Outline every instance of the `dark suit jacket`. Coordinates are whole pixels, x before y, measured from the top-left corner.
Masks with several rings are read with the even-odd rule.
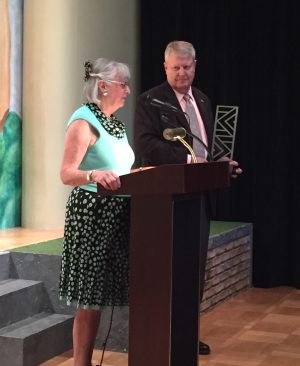
[[[149,104],[149,96],[171,104],[175,106],[181,111],[181,107],[173,90],[167,82],[162,84],[151,89],[144,93],[138,98],[135,115],[134,128],[134,142],[136,155],[140,158],[143,165],[148,165],[153,166],[167,164],[186,163],[189,152],[179,141],[168,141],[164,139],[163,134],[165,128],[184,127],[187,131],[191,132],[186,118],[183,113],[178,113],[160,109]],[[206,131],[208,139],[208,146],[211,150],[214,124],[212,111],[210,101],[206,95],[196,88],[192,86],[192,92],[200,112]],[[192,138],[186,136],[186,140],[192,147]]]
[[[175,106],[181,111],[181,107],[173,90],[167,82],[162,84],[151,89],[144,93],[138,98],[135,115],[134,132],[135,152],[137,156],[146,167],[148,165],[153,166],[165,164],[183,164],[187,162],[187,156],[189,152],[181,142],[177,141],[169,141],[164,139],[163,134],[165,128],[184,127],[187,131],[191,132],[186,118],[184,113],[171,112],[166,110],[162,110],[156,107],[150,105],[149,96],[171,104]],[[200,261],[200,300],[202,299],[205,275],[205,267],[208,247],[209,229],[209,220],[211,208],[211,202],[210,195],[206,192],[203,199],[199,200],[199,204],[201,208],[201,216]],[[211,151],[214,125],[213,116],[210,102],[207,96],[197,89],[192,86],[192,92],[204,123],[208,139],[208,147]],[[186,136],[186,141],[192,146],[192,138]]]

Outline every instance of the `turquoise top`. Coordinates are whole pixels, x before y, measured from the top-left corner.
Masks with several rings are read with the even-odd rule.
[[[134,162],[134,153],[128,142],[126,132],[122,138],[118,138],[108,133],[92,111],[85,105],[83,105],[74,112],[67,124],[68,126],[76,120],[83,119],[93,126],[94,129],[98,132],[99,136],[95,144],[89,147],[79,167],[80,170],[88,171],[91,170],[109,170],[113,171],[118,175],[128,174]],[[97,192],[97,187],[96,183],[89,183],[80,187],[88,191]]]

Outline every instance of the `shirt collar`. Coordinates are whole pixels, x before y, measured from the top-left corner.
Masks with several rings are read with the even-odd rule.
[[[192,94],[192,88],[190,87],[187,93],[184,94],[180,93],[177,91],[173,89],[175,93],[178,100],[181,101],[182,101],[184,96],[187,94],[189,95],[192,101],[194,101],[194,98]]]

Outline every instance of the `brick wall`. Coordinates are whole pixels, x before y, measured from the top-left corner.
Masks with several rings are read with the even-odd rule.
[[[218,304],[231,297],[242,290],[251,286],[252,282],[252,224],[245,224],[239,228],[214,236],[210,238],[206,269],[206,278],[203,299],[201,305],[201,312],[205,312],[210,310]]]

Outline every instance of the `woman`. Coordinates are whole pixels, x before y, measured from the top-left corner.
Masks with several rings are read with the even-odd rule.
[[[75,111],[68,122],[61,171],[61,179],[64,184],[74,186],[67,203],[60,283],[60,298],[77,305],[73,331],[74,366],[91,366],[92,354],[100,320],[101,307],[113,305],[119,306],[128,305],[128,247],[129,225],[129,198],[120,196],[106,197],[97,196],[97,182],[107,189],[115,190],[120,187],[119,175],[129,173],[134,160],[134,154],[128,143],[124,125],[112,114],[122,107],[130,92],[128,82],[130,75],[128,66],[122,63],[100,58],[92,62],[85,62],[84,105]]]

